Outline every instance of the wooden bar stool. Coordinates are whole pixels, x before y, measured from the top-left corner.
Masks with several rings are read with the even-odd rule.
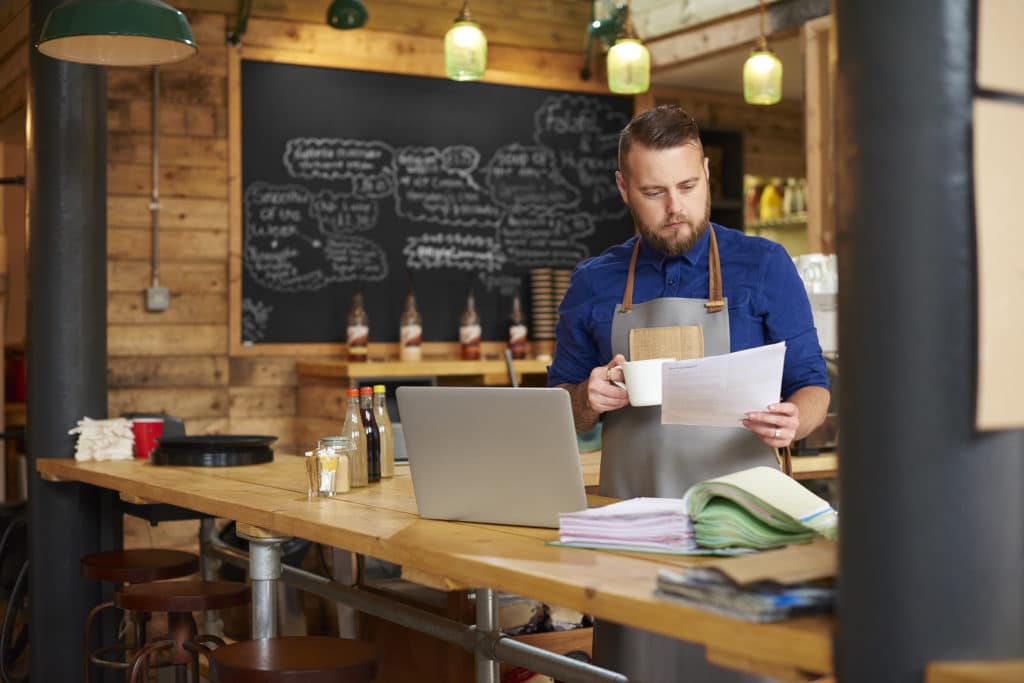
[[[198,557],[194,554],[182,551],[159,549],[132,549],[97,553],[81,558],[80,572],[83,577],[96,580],[113,582],[124,585],[150,582],[187,576],[196,573],[199,568]],[[102,610],[115,607],[113,600],[96,605],[87,615],[84,628],[83,671],[83,682],[88,683],[90,663],[109,668],[126,669],[128,665],[128,652],[142,646],[146,639],[146,625],[149,619],[148,613],[144,612],[134,615],[134,643],[124,643],[91,649],[90,637],[93,620]],[[105,658],[110,652],[125,652],[125,661],[113,661]]]
[[[323,636],[295,636],[247,641],[226,645],[220,639],[199,637],[195,642],[185,644],[186,650],[207,656],[209,664],[208,680],[213,683],[371,683],[377,674],[376,649],[371,643]],[[215,643],[221,646],[212,650],[202,643]],[[196,660],[195,680],[199,680],[198,656]]]
[[[185,683],[188,665],[196,661],[196,655],[184,649],[183,644],[193,640],[203,641],[210,636],[197,636],[197,628],[192,613],[247,605],[251,598],[251,591],[248,585],[239,582],[207,581],[168,581],[124,586],[115,593],[114,604],[124,610],[167,613],[168,629],[166,634],[154,638],[137,651],[129,669],[129,681],[146,680],[144,674],[140,680],[139,675],[146,670],[150,656],[159,653],[166,653],[166,659],[157,666],[176,666],[176,680]]]

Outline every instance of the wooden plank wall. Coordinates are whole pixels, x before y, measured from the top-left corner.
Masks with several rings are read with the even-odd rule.
[[[693,115],[702,128],[744,130],[744,173],[765,176],[792,177],[806,177],[806,165],[803,112],[803,103],[784,101],[772,106],[749,105],[738,95],[700,91],[688,91],[669,89],[656,89],[654,93],[655,104],[677,103]]]
[[[152,74],[150,69],[110,69],[108,79],[108,356],[109,410],[112,415],[130,410],[165,411],[186,418],[188,433],[269,433],[279,435],[278,450],[294,452],[309,445],[313,435],[295,432],[296,388],[294,357],[231,357],[229,350],[228,261],[228,155],[227,126],[228,49],[224,41],[225,31],[234,24],[235,1],[186,0],[176,5],[186,10],[200,50],[198,57],[161,69],[160,116],[160,238],[161,284],[171,289],[171,309],[162,313],[145,312],[143,293],[150,280],[151,220],[149,213]],[[371,5],[367,28],[387,31],[336,32],[323,25],[324,3],[290,0],[286,3],[255,2],[252,22],[242,41],[247,49],[321,54],[339,51],[339,43],[356,43],[349,54],[368,54],[388,64],[388,70],[403,72],[403,60],[433,60],[440,55],[441,38],[461,5],[458,1],[411,0]],[[482,6],[476,17],[487,25],[494,67],[514,77],[515,72],[557,88],[559,80],[577,79],[579,60],[574,51],[578,42],[567,33],[582,32],[588,10],[563,0],[500,3],[508,12]],[[541,21],[552,6],[565,10],[554,23]],[[501,45],[518,37],[520,46]]]
[[[0,123],[25,106],[27,91],[29,8],[28,0],[9,0],[0,7]]]
[[[201,52],[195,58],[161,68],[160,99],[160,283],[171,290],[171,307],[163,313],[146,312],[143,294],[151,279],[151,127],[152,69],[109,69],[108,77],[108,409],[112,416],[130,410],[163,411],[185,418],[189,433],[266,433],[279,435],[279,450],[294,451],[293,418],[295,411],[294,362],[286,358],[228,359],[228,239],[227,76],[226,17],[220,14],[194,13],[189,20]]]

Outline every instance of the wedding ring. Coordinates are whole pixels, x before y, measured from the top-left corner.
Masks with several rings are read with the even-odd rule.
[[[780,435],[780,429],[778,428],[777,427],[774,431],[773,437],[774,439],[778,439]]]

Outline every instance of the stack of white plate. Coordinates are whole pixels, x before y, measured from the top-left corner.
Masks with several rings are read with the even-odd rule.
[[[553,281],[553,292],[555,303],[555,307],[556,311],[568,288],[572,272],[572,269],[553,269],[552,275]]]
[[[535,268],[530,270],[532,324],[531,335],[534,340],[553,340],[555,336],[555,326],[557,318],[557,308],[560,298],[555,298],[553,268]]]

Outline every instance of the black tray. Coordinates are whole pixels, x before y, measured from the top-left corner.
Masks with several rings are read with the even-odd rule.
[[[270,444],[277,440],[277,436],[233,435],[211,435],[207,436],[186,436],[162,437],[157,439],[158,445],[150,455],[150,462],[155,465],[190,466],[202,466],[219,467],[267,463],[273,461],[273,451]]]

